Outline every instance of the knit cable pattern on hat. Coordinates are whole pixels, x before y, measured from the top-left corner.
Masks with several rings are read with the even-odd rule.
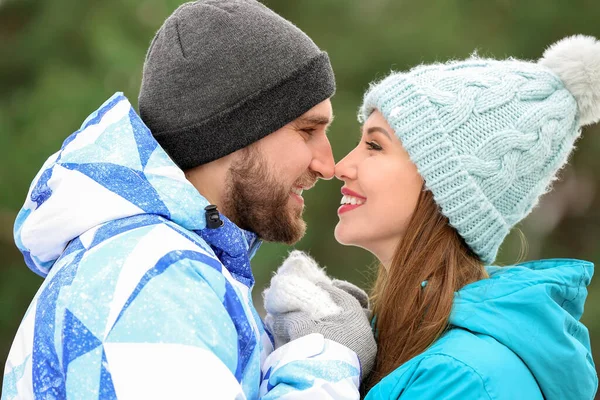
[[[537,203],[540,195],[547,191],[558,170],[565,162],[580,132],[577,113],[577,103],[560,79],[550,70],[538,64],[515,60],[498,61],[473,57],[468,60],[417,67],[407,73],[395,73],[369,88],[358,116],[363,122],[375,110],[379,110],[393,129],[414,162],[442,212],[475,253],[487,264],[495,260],[499,247],[511,228],[528,214]]]

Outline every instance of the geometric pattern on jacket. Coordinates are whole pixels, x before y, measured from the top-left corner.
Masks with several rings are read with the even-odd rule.
[[[125,398],[273,398],[302,393],[308,398],[334,392],[341,398],[357,398],[359,367],[356,355],[348,349],[314,334],[272,352],[273,346],[252,303],[251,291],[254,282],[249,261],[261,243],[254,234],[241,230],[222,215],[225,224],[219,229],[206,229],[204,208],[208,203],[186,179],[182,171],[165,154],[124,96],[118,92],[86,119],[81,128],[66,139],[60,151],[50,157],[35,178],[15,224],[15,240],[29,268],[45,278],[19,328],[6,365],[2,398]]]

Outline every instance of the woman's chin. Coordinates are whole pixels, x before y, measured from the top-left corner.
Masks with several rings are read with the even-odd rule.
[[[356,240],[356,234],[346,227],[340,222],[336,226],[334,232],[334,236],[337,242],[343,245],[348,246],[359,246]]]

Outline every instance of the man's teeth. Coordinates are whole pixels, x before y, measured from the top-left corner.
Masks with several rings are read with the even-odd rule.
[[[299,196],[302,196],[303,190],[304,189],[294,187],[291,191],[295,194]]]
[[[354,205],[360,205],[365,203],[365,200],[350,196],[346,195],[344,195],[341,200],[341,204],[343,205],[347,204]]]

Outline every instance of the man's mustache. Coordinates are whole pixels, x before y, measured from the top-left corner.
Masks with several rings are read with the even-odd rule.
[[[311,171],[309,171],[304,174],[295,182],[294,186],[301,187],[307,189],[309,189],[313,187],[316,183],[318,179],[318,175]]]

